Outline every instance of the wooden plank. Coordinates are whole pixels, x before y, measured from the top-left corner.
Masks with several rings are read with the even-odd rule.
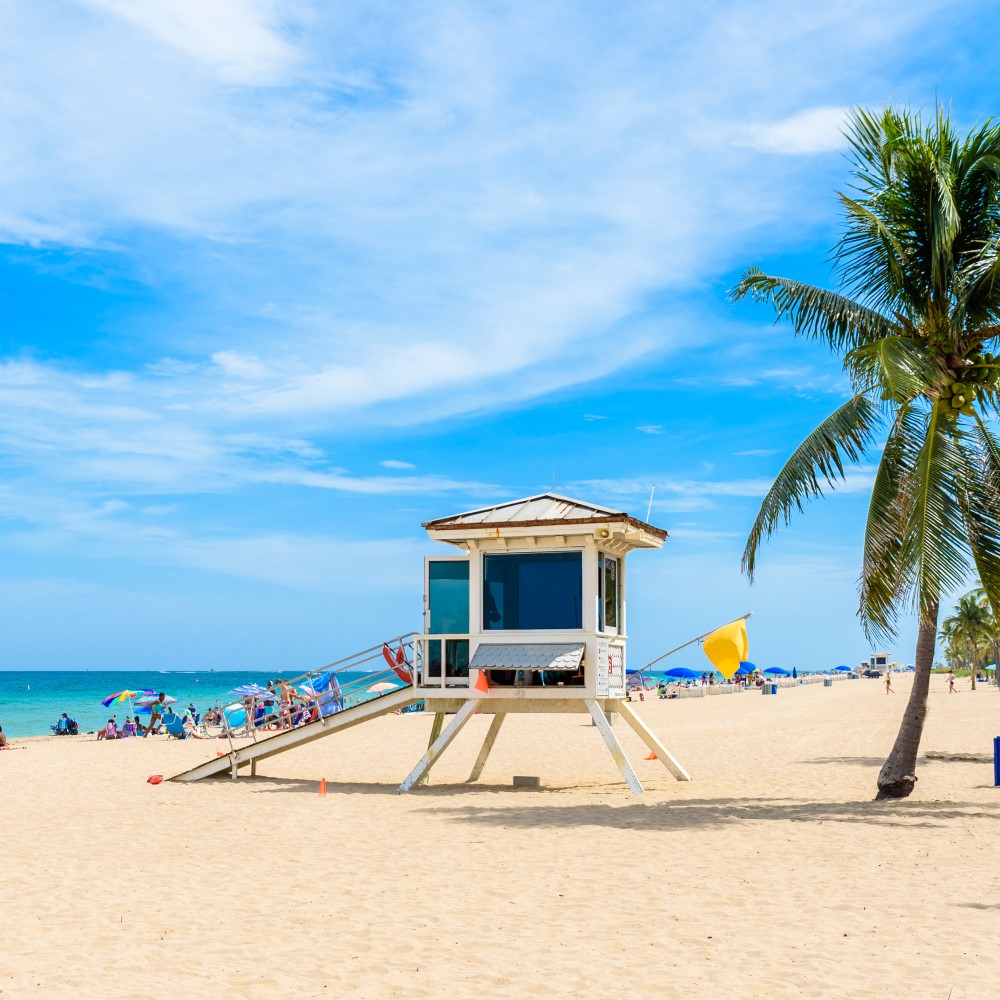
[[[407,792],[426,774],[476,711],[479,702],[471,699],[458,711],[452,720],[432,745],[400,786],[399,792]]]
[[[639,779],[627,758],[599,704],[592,700],[587,700],[586,705],[596,726],[601,734],[626,782],[631,792],[635,794],[642,794],[644,790]]]
[[[618,708],[619,714],[674,776],[678,781],[690,781],[692,778],[655,735],[634,712],[628,704],[621,702]]]
[[[478,780],[481,775],[495,742],[500,729],[505,717],[503,713],[495,715],[492,720],[481,749],[467,782],[472,783]]]

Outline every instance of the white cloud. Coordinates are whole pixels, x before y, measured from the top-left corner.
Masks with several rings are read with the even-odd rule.
[[[901,15],[890,3],[852,0],[817,11],[788,0],[682,11],[669,5],[608,8],[596,13],[559,3],[522,7],[515,17],[488,7],[371,9],[298,0],[82,0],[78,3],[6,5],[0,43],[0,228],[8,240],[62,252],[67,279],[133,282],[163,310],[118,327],[107,341],[130,346],[73,361],[13,362],[0,371],[0,454],[8,464],[57,481],[174,492],[278,481],[354,492],[464,490],[478,485],[447,477],[359,477],[329,466],[317,439],[349,434],[360,426],[400,426],[511,407],[713,337],[702,311],[677,298],[745,258],[747,245],[778,218],[796,223],[771,232],[771,244],[793,245],[829,215],[802,160],[760,153],[824,148],[835,116],[833,93],[865,91],[873,56],[920,24],[936,4],[917,0]],[[16,334],[28,350],[45,336],[28,325]],[[653,301],[670,304],[670,324],[664,323]],[[739,372],[727,384],[744,384],[756,375]],[[740,138],[732,123],[756,122]]]
[[[663,426],[658,424],[652,425],[639,425],[636,429],[643,433],[651,435],[659,435],[663,433]]]
[[[297,61],[296,51],[281,34],[281,5],[270,0],[104,0],[81,0],[86,6],[121,17],[163,45],[175,49],[212,69],[223,81],[241,84],[276,84],[282,81]]]
[[[737,143],[765,153],[798,155],[830,152],[841,150],[846,146],[844,131],[848,110],[845,106],[807,108],[777,121],[751,123],[738,130],[736,139]]]
[[[405,461],[388,459],[380,461],[380,465],[385,468],[404,471],[413,470],[417,467],[413,464]]]
[[[732,453],[736,456],[757,457],[768,457],[777,454],[777,449],[766,449],[761,448],[757,449],[750,449],[739,451]]]

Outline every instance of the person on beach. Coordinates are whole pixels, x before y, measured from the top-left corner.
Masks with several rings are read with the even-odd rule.
[[[157,729],[160,721],[166,713],[165,696],[165,692],[159,692],[157,701],[150,706],[151,716],[150,723],[143,736],[146,737]]]
[[[956,679],[953,673],[949,673],[946,678],[948,686],[948,693],[958,693],[957,689],[955,686],[955,681]]]
[[[112,740],[118,738],[118,732],[113,718],[110,718],[105,727],[97,733],[97,740]]]
[[[2,726],[0,726],[0,750],[8,748],[9,745],[6,737],[2,730]]]
[[[891,670],[887,670],[885,678],[886,694],[890,694],[895,693],[891,686]]]

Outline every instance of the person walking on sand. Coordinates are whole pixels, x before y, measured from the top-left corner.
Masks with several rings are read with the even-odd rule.
[[[165,699],[165,692],[160,692],[158,696],[158,700],[150,706],[151,717],[150,723],[142,737],[145,738],[158,727],[160,720],[166,712]]]
[[[895,693],[891,686],[891,670],[887,670],[885,677],[885,681],[886,691],[887,695]]]
[[[953,673],[949,673],[946,678],[948,686],[948,693],[959,693],[955,685],[955,677]]]

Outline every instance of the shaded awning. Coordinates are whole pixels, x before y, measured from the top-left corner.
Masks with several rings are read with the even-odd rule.
[[[470,668],[481,669],[526,670],[578,671],[585,651],[585,643],[483,643],[477,649],[470,663]]]

